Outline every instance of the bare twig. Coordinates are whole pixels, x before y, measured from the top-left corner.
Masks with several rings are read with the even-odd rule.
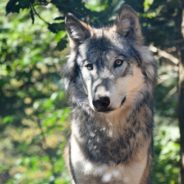
[[[165,51],[158,48],[153,45],[150,45],[149,48],[153,53],[155,53],[160,57],[162,57],[168,60],[174,64],[177,65],[179,64],[179,59],[174,56],[171,54]]]
[[[166,102],[167,102],[170,97],[171,99],[171,95],[172,97],[177,91],[177,86],[174,87],[168,92],[166,96],[165,96],[163,101]]]
[[[50,23],[46,21],[36,10],[33,4],[30,2],[30,7],[32,11],[38,18],[44,22],[44,23],[48,24]]]

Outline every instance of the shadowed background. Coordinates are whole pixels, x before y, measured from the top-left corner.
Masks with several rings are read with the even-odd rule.
[[[63,89],[62,72],[63,65],[66,61],[69,51],[66,32],[64,26],[64,16],[67,12],[71,12],[85,21],[98,27],[101,25],[112,23],[119,8],[125,3],[131,5],[139,14],[146,43],[155,56],[158,67],[158,83],[156,88],[155,107],[154,146],[153,177],[153,184],[178,184],[180,172],[180,148],[178,120],[178,111],[177,107],[178,101],[179,65],[179,48],[182,41],[180,33],[181,15],[181,5],[179,0],[143,0],[139,1],[133,0],[85,0],[81,1],[71,0],[2,0],[0,3],[0,184],[69,184],[69,178],[64,164],[63,155],[64,149],[69,133],[70,108],[67,103],[67,99]]]

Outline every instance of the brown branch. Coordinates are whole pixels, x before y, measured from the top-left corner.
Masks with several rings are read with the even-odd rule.
[[[150,45],[149,48],[151,51],[160,57],[162,57],[166,59],[172,63],[172,64],[177,65],[179,64],[179,59],[174,56],[171,54],[167,52],[156,47],[152,45]]]

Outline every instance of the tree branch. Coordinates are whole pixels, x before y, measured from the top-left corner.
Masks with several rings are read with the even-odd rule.
[[[153,45],[150,45],[149,48],[152,52],[156,54],[160,57],[162,57],[166,59],[172,63],[172,64],[177,65],[179,64],[179,59],[174,56],[171,54],[165,51],[158,48]]]
[[[44,23],[48,24],[50,23],[46,21],[36,10],[33,4],[30,2],[30,7],[32,11],[38,18],[44,22]]]

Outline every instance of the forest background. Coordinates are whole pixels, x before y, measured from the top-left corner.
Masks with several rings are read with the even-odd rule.
[[[143,31],[145,38],[145,42],[153,53],[158,67],[158,80],[155,92],[155,98],[154,155],[152,174],[153,184],[175,184],[184,183],[184,144],[184,72],[183,68],[184,64],[184,21],[182,26],[182,22],[184,19],[184,0],[82,0],[1,0],[0,3],[0,184],[69,184],[69,178],[65,166],[63,158],[63,153],[69,134],[69,123],[71,110],[68,104],[63,85],[62,74],[62,69],[69,52],[67,36],[64,24],[64,17],[68,12],[72,12],[78,17],[97,27],[111,23],[115,17],[120,7],[125,3],[131,5],[139,14]]]

